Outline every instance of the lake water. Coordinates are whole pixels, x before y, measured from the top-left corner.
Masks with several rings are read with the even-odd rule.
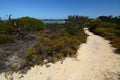
[[[42,21],[46,24],[56,24],[54,23],[61,24],[66,22],[64,21],[55,21],[51,20],[53,21]]]

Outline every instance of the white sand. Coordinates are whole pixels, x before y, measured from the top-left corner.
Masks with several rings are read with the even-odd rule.
[[[80,46],[80,49],[78,51],[78,60],[77,60],[70,58],[66,58],[63,63],[62,65],[61,62],[58,62],[54,64],[51,64],[51,66],[47,68],[45,67],[47,66],[39,67],[41,66],[36,66],[32,68],[24,75],[22,76],[25,76],[19,79],[18,79],[20,75],[19,75],[15,73],[13,78],[16,80],[106,80],[104,79],[111,80],[117,80],[117,77],[120,77],[116,75],[119,71],[120,73],[120,55],[113,53],[114,48],[109,44],[109,41],[103,39],[103,38],[93,34],[86,29],[85,30],[85,31],[89,36],[87,40],[87,43]],[[0,74],[0,80],[7,80],[4,77],[4,73],[2,74]]]

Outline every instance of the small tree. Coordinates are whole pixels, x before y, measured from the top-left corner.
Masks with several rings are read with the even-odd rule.
[[[91,28],[88,28],[92,31],[96,29],[98,27],[102,27],[102,21],[100,19],[96,18],[97,19],[92,19],[89,23],[89,27]]]
[[[68,16],[68,19],[66,21],[65,26],[66,24],[66,29],[70,34],[74,35],[79,34],[79,32],[83,30],[84,25],[88,22],[88,17],[80,16]]]
[[[11,16],[13,15],[11,14],[7,15],[8,19],[11,20],[12,20]]]

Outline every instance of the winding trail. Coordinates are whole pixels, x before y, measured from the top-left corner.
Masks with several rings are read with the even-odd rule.
[[[37,66],[34,67],[25,74],[23,75],[24,77],[19,78],[20,75],[15,73],[13,75],[15,79],[16,80],[118,80],[119,77],[120,79],[120,55],[118,55],[113,52],[114,48],[108,43],[110,42],[106,40],[99,36],[95,35],[88,31],[87,27],[85,30],[85,31],[89,36],[88,35],[87,43],[81,45],[79,50],[78,51],[78,60],[72,58],[66,58],[63,63],[62,65],[61,62],[58,62],[54,64],[51,64],[51,66],[47,68],[45,65],[43,67]],[[3,77],[0,77],[0,80],[6,80]],[[2,74],[0,74],[0,76],[4,75]],[[17,79],[18,78],[20,79]]]

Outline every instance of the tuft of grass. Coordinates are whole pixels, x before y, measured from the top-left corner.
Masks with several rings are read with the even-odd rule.
[[[25,65],[33,65],[34,63],[35,55],[36,51],[35,48],[31,48],[27,51],[26,56],[26,61]]]
[[[0,44],[1,44],[5,43],[3,44],[7,43],[11,43],[15,42],[16,38],[15,35],[2,34],[0,34]]]

